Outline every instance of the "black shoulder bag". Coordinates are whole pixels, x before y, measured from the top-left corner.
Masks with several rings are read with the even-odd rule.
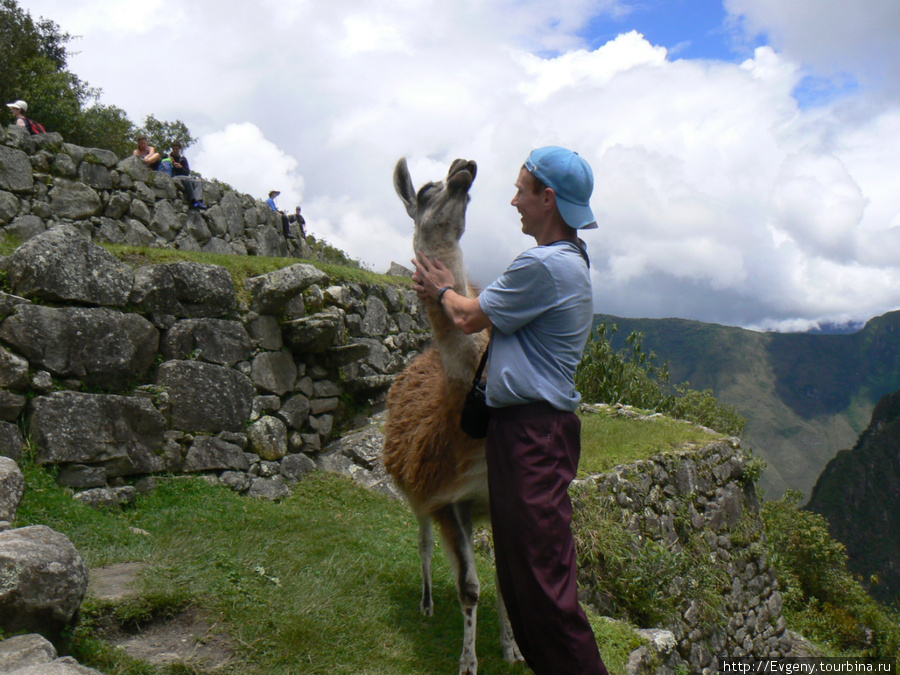
[[[480,381],[486,364],[489,348],[486,347],[473,380],[472,387],[466,396],[460,422],[461,429],[472,438],[481,439],[486,437],[490,411],[486,403],[486,397],[485,384]]]

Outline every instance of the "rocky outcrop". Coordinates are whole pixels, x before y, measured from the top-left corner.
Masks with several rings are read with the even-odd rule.
[[[900,391],[883,397],[875,407],[870,423],[851,450],[842,450],[828,463],[816,482],[806,508],[827,518],[831,535],[846,546],[849,569],[863,579],[872,595],[888,605],[900,602]]]
[[[103,675],[99,671],[79,665],[72,657],[66,657],[58,658],[58,653],[53,644],[38,634],[26,634],[10,638],[0,643],[0,673],[7,675]]]
[[[298,237],[287,240],[282,235],[281,217],[262,202],[250,196],[224,190],[217,183],[202,181],[205,202],[210,208],[204,211],[192,210],[178,183],[165,173],[149,171],[139,159],[130,156],[120,161],[109,151],[81,147],[66,143],[56,132],[33,137],[18,126],[0,130],[0,227],[24,241],[62,224],[71,224],[92,241],[148,247],[164,247],[223,254],[312,257],[306,240]],[[21,269],[15,285],[27,292],[29,280],[41,272]],[[100,288],[78,290],[59,278],[59,288],[68,293],[98,293]],[[78,298],[79,302],[116,306],[108,296],[100,300]],[[97,282],[113,290],[117,280],[98,274]],[[53,272],[51,255],[44,270]],[[105,256],[101,263],[113,262]]]
[[[39,632],[59,646],[65,644],[64,631],[75,623],[88,583],[88,567],[67,537],[47,527],[38,525],[0,532],[0,628],[9,633],[28,631]]]
[[[326,274],[308,264],[295,264],[247,281],[242,303],[229,273],[224,267],[190,262],[161,263],[132,269],[109,254],[72,225],[60,224],[29,239],[4,261],[22,296],[0,293],[0,455],[18,458],[23,444],[20,427],[29,432],[38,464],[58,466],[60,479],[74,489],[122,488],[126,479],[164,472],[247,472],[248,480],[229,480],[233,488],[265,495],[282,494],[253,484],[255,478],[297,480],[304,467],[314,466],[337,430],[354,426],[353,409],[379,407],[393,378],[428,338],[427,322],[411,289],[355,284],[331,285]],[[94,493],[83,498],[87,503],[120,504],[122,496]],[[278,464],[291,456],[286,473],[269,468],[253,474],[265,462]]]
[[[697,448],[662,454],[572,483],[576,534],[598,514],[629,534],[635,564],[645,564],[655,556],[660,559],[654,570],[666,570],[664,597],[678,599],[669,624],[658,627],[671,633],[672,643],[661,659],[662,674],[685,669],[699,673],[715,667],[716,658],[755,658],[793,656],[795,641],[787,630],[775,571],[767,558],[754,480],[745,474],[746,458],[736,439],[725,439]],[[582,559],[578,581],[588,599],[602,610],[608,610],[602,586],[609,572],[603,559]],[[703,557],[702,564],[684,566],[689,550]],[[709,582],[705,595],[698,590],[697,580],[706,576]],[[589,542],[592,535],[581,530],[582,542]]]

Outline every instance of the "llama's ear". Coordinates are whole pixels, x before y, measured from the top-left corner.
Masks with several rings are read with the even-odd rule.
[[[408,168],[406,158],[402,157],[397,163],[394,174],[394,186],[397,193],[403,202],[410,217],[415,219],[417,207],[416,196],[416,192],[411,179]]]

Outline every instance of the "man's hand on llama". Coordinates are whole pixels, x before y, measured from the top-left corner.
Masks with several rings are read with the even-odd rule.
[[[455,286],[456,281],[452,272],[437,258],[433,259],[418,251],[417,258],[411,261],[416,269],[413,278],[415,283],[414,287],[420,300],[425,300],[430,297],[435,299],[442,288]]]

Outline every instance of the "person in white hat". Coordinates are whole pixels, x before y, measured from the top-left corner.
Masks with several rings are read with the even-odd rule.
[[[6,104],[10,109],[15,121],[15,125],[26,128],[31,135],[47,132],[42,125],[24,116],[28,109],[27,103],[23,100],[18,100],[14,102]]]
[[[571,531],[573,507],[566,490],[576,474],[580,453],[580,421],[575,413],[582,398],[575,388],[574,375],[591,328],[593,313],[589,260],[579,232],[597,227],[589,202],[594,184],[591,166],[575,152],[555,145],[533,150],[521,168],[512,202],[521,217],[522,232],[534,238],[538,245],[520,254],[503,275],[473,299],[456,293],[453,273],[440,261],[420,254],[415,261],[415,289],[420,298],[434,297],[451,320],[467,334],[491,328],[486,393],[490,416],[486,440],[489,496],[497,577],[517,644],[535,675],[607,675],[593,632],[577,598],[575,547]]]

